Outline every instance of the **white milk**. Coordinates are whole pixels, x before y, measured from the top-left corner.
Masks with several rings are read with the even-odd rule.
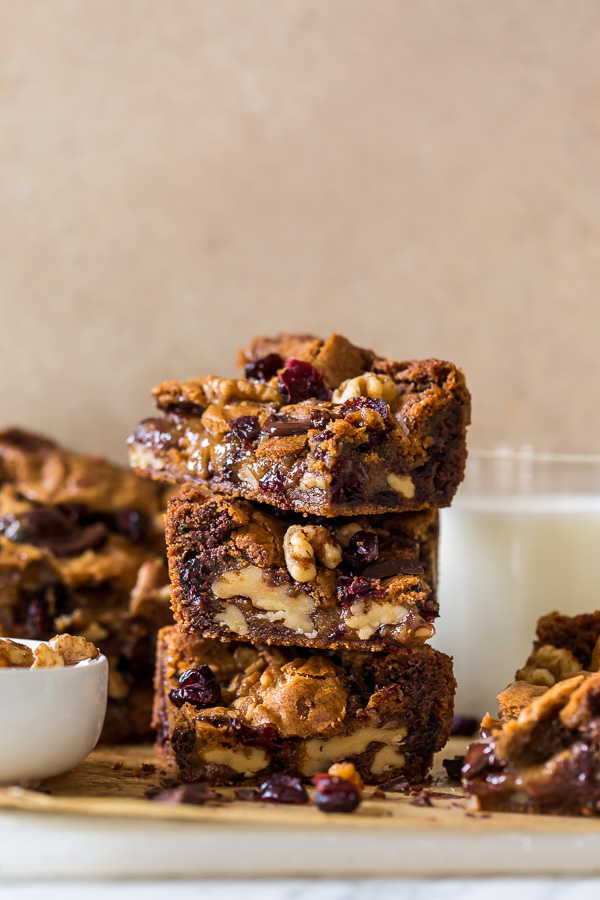
[[[498,710],[494,695],[514,679],[515,671],[524,664],[531,650],[537,618],[554,610],[573,615],[600,609],[600,495],[570,494],[509,495],[505,494],[463,494],[454,507],[442,511],[440,558],[440,617],[436,623],[437,634],[433,645],[453,655],[458,688],[456,710],[461,713],[477,715]]]

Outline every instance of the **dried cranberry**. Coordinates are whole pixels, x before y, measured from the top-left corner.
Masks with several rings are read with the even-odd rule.
[[[271,493],[276,494],[283,493],[285,489],[285,475],[280,471],[276,469],[268,472],[260,479],[259,486],[259,493]]]
[[[356,576],[339,576],[337,585],[338,601],[344,607],[349,607],[358,600],[370,597],[381,597],[385,596],[386,590],[376,585],[378,584],[375,580]]]
[[[458,715],[453,717],[451,725],[451,735],[469,737],[473,736],[478,729],[480,723],[479,719],[471,716]]]
[[[269,381],[283,365],[283,359],[276,353],[270,353],[263,357],[254,360],[246,364],[245,369],[245,376],[247,379],[265,382]]]
[[[359,805],[361,801],[361,793],[354,783],[338,776],[333,776],[326,774],[319,774],[312,779],[317,789],[314,798],[315,804],[322,812],[329,813],[333,812],[346,813],[353,812]]]
[[[230,429],[242,443],[246,448],[251,446],[257,439],[261,433],[261,429],[259,421],[257,417],[252,415],[238,417],[230,422]]]
[[[230,722],[231,727],[238,740],[245,745],[252,746],[271,745],[275,740],[277,736],[277,732],[275,728],[269,725],[263,726],[250,727],[237,718],[233,718]]]
[[[132,509],[125,508],[117,511],[113,516],[114,526],[117,532],[125,536],[134,543],[139,543],[143,541],[146,535],[148,528],[148,524],[144,516],[140,513]]]
[[[343,552],[343,566],[353,573],[359,573],[368,565],[372,563],[377,559],[378,553],[378,537],[373,531],[361,530],[354,533],[350,539],[348,545]]]
[[[343,458],[337,461],[332,468],[332,502],[337,503],[350,501],[356,504],[361,501],[363,494],[363,489],[368,480],[366,468],[363,464],[356,461]]]
[[[221,689],[210,667],[204,664],[195,668],[187,670],[179,678],[180,688],[169,690],[169,698],[176,707],[181,708],[184,703],[188,703],[198,709],[210,708],[218,705],[221,700]]]
[[[259,798],[263,801],[267,802],[287,804],[305,804],[309,800],[307,792],[300,779],[290,776],[282,774],[275,774],[263,782],[258,789]]]
[[[42,598],[34,598],[29,603],[27,608],[26,623],[27,633],[34,639],[44,639],[48,637],[55,631],[52,618],[49,613],[48,604]]]
[[[296,403],[313,398],[321,400],[331,400],[332,392],[323,381],[323,374],[309,363],[294,359],[290,359],[286,364],[284,369],[278,376],[278,381],[281,393],[287,403]]]

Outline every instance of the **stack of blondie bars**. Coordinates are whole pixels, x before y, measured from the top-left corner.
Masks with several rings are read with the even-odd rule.
[[[342,760],[352,762],[365,783],[381,783],[401,776],[413,784],[422,780],[449,733],[455,685],[450,658],[428,646],[437,614],[436,577],[439,508],[449,504],[463,475],[471,400],[462,373],[452,364],[436,360],[391,363],[335,334],[325,341],[308,335],[285,335],[257,340],[239,354],[246,376],[229,380],[210,376],[183,382],[167,381],[154,390],[158,415],[141,423],[129,440],[131,464],[141,476],[184,485],[169,505],[165,524],[175,625],[159,632],[153,718],[161,749],[177,761],[183,780],[250,784],[276,772],[306,779]]]

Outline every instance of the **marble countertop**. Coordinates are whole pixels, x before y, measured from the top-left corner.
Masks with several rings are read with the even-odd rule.
[[[600,893],[600,879],[569,879],[477,878],[473,879],[343,880],[325,880],[299,879],[264,881],[228,880],[221,881],[98,882],[3,882],[0,886],[0,897],[12,900],[90,900],[161,900],[172,895],[179,900],[244,900],[476,900],[506,900],[507,895],[513,900],[588,900]]]

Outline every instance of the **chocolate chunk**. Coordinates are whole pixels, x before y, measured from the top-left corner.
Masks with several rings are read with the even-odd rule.
[[[272,436],[286,436],[303,434],[313,427],[311,420],[294,419],[287,416],[270,415],[265,421],[262,426],[261,431]]]
[[[449,778],[460,780],[461,776],[461,769],[464,763],[465,758],[464,755],[457,755],[452,758],[443,759],[442,764],[446,771]]]
[[[89,549],[98,551],[108,540],[108,530],[103,523],[97,522],[81,528],[58,509],[41,507],[29,511],[19,518],[20,527],[13,526],[3,532],[11,539],[29,543],[49,550],[59,557],[79,555]]]
[[[424,573],[424,568],[418,559],[412,558],[398,557],[375,563],[366,567],[361,574],[365,577],[376,578],[383,578],[392,577],[399,574],[412,575],[419,575]]]
[[[409,787],[408,780],[404,775],[399,777],[378,785],[379,790],[392,793],[403,793],[407,791]]]

